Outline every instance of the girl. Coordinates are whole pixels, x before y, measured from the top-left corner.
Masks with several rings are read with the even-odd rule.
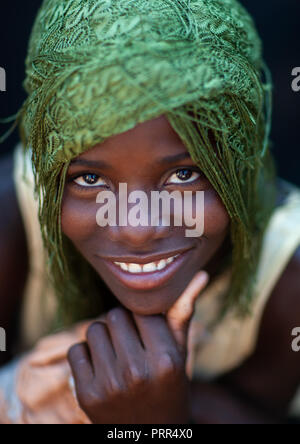
[[[17,116],[23,145],[14,152],[14,181],[29,248],[30,272],[24,298],[22,333],[24,347],[33,346],[37,338],[47,333],[50,320],[61,332],[45,337],[28,353],[3,369],[0,380],[2,391],[2,421],[28,423],[162,423],[280,422],[286,418],[299,386],[300,357],[292,348],[292,331],[300,322],[299,294],[300,190],[277,177],[268,144],[270,125],[270,81],[261,56],[261,45],[251,18],[235,0],[154,1],[46,0],[41,7],[32,32],[26,64],[25,87],[29,95]],[[197,190],[205,193],[204,232],[200,238],[185,237],[185,226],[98,226],[96,220],[98,191],[112,191],[119,202],[118,186],[126,182],[129,191],[191,192],[194,200]],[[43,269],[45,251],[49,274]],[[7,276],[3,274],[0,281],[7,285]],[[37,235],[40,222],[41,240]]]

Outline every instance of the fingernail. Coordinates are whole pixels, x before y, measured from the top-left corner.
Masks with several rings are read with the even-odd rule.
[[[208,281],[209,279],[209,275],[206,271],[202,271],[199,273],[201,281],[204,282]]]

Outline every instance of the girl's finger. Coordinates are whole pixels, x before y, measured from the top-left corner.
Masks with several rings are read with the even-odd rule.
[[[68,360],[74,377],[76,389],[77,393],[81,393],[93,380],[94,374],[90,359],[88,348],[86,343],[81,343],[73,346],[69,349],[68,354]]]
[[[119,359],[128,365],[133,361],[137,362],[144,359],[144,352],[143,345],[130,311],[122,307],[118,307],[113,309],[107,314],[106,321],[117,357]]]
[[[162,354],[167,351],[177,350],[177,344],[175,339],[163,315],[138,315],[133,312],[133,316],[137,327],[145,348],[149,352],[150,350],[152,355],[158,356]]]
[[[209,280],[209,274],[205,271],[201,271],[196,274],[183,292],[166,314],[166,319],[170,329],[175,337],[177,343],[182,350],[185,350],[187,345],[187,336],[189,323],[193,315],[196,299],[207,284]]]
[[[102,373],[109,375],[113,370],[115,366],[116,360],[116,356],[108,329],[106,323],[98,321],[90,325],[88,329],[86,334],[87,342],[89,349],[92,363],[94,368],[94,372],[96,376]]]

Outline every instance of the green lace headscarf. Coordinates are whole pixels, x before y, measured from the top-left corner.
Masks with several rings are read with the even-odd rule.
[[[28,97],[17,115],[24,150],[31,148],[37,195],[40,201],[39,216],[45,249],[48,253],[49,271],[60,302],[61,321],[65,325],[83,318],[95,316],[101,311],[99,291],[100,278],[61,231],[60,217],[65,175],[72,159],[109,137],[126,131],[145,121],[165,114],[169,122],[185,144],[193,160],[202,170],[224,203],[231,219],[231,251],[232,278],[230,288],[224,300],[224,308],[236,307],[239,313],[246,313],[253,296],[253,290],[263,235],[275,204],[275,166],[269,147],[269,138],[271,114],[271,82],[262,59],[261,42],[251,18],[242,6],[235,0],[44,0],[33,27],[26,63],[26,78],[24,84]]]

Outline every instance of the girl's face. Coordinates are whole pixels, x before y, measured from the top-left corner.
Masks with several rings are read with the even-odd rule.
[[[126,132],[112,137],[79,156],[72,162],[68,170],[62,205],[62,230],[83,256],[93,267],[123,306],[135,313],[145,315],[164,313],[172,306],[198,270],[205,269],[210,273],[224,246],[230,227],[230,218],[221,200],[205,176],[192,160],[182,141],[164,116],[145,122]],[[171,226],[133,226],[129,224],[122,226],[101,226],[97,223],[96,215],[101,205],[95,201],[100,191],[112,191],[116,199],[116,208],[118,213],[120,196],[118,191],[120,183],[126,183],[128,196],[132,191],[143,191],[150,199],[151,191],[179,191],[182,195],[186,191],[204,191],[204,233],[199,237],[186,237],[186,231],[191,226],[174,226],[171,219]],[[137,204],[128,203],[128,212]],[[150,203],[148,217],[152,210]],[[178,256],[172,261],[166,259]]]

